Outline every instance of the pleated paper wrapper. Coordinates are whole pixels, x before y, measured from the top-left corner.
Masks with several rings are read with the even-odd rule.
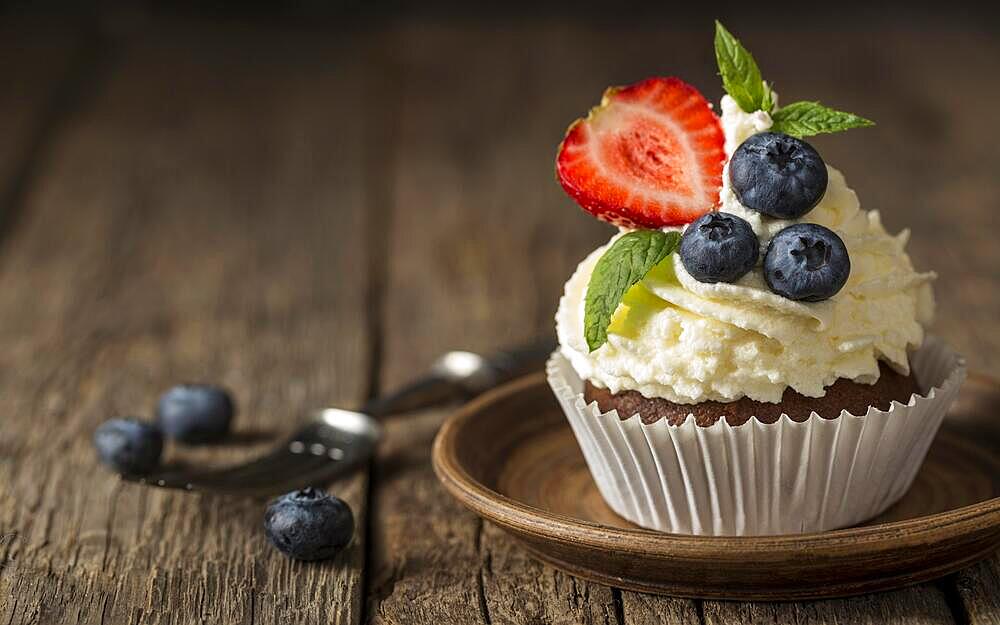
[[[645,425],[636,414],[622,421],[615,410],[603,414],[595,402],[588,406],[583,397],[583,382],[565,357],[556,352],[547,363],[548,380],[571,425],[602,496],[615,513],[641,526],[672,533],[704,535],[765,535],[807,533],[855,525],[880,514],[903,496],[913,481],[933,439],[966,374],[963,360],[936,337],[929,337],[911,357],[912,369],[925,395],[913,395],[907,405],[894,401],[886,412],[872,407],[863,417],[844,412],[835,419],[824,419],[814,413],[804,422],[795,422],[785,415],[771,425],[752,419],[741,426],[731,426],[723,419],[708,427],[698,427],[690,416],[682,425],[669,425],[665,419]]]

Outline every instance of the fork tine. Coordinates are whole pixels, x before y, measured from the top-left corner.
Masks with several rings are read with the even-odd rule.
[[[338,475],[354,469],[369,458],[379,435],[378,428],[367,415],[336,409],[325,409],[314,413],[313,422],[306,425],[273,452],[241,465],[209,470],[167,471],[146,475],[124,475],[124,479],[166,488],[250,494],[260,492],[274,493],[289,485],[305,485],[322,480],[329,480]]]
[[[329,454],[293,453],[287,449],[261,458],[248,464],[226,469],[198,472],[189,472],[147,476],[142,481],[157,486],[198,490],[210,490],[230,492],[278,492],[286,485],[307,485],[321,479],[331,479],[338,474],[349,471],[367,458],[348,453],[341,459],[331,458]]]

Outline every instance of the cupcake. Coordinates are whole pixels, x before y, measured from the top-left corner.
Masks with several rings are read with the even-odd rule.
[[[547,364],[548,381],[566,414],[603,498],[618,514],[642,526],[669,532],[712,535],[762,535],[821,531],[858,524],[883,512],[907,491],[965,375],[963,360],[924,329],[933,317],[932,272],[916,272],[905,250],[909,232],[887,234],[877,211],[863,211],[841,172],[827,165],[805,137],[873,125],[868,119],[808,101],[782,105],[748,52],[718,23],[715,50],[725,90],[719,118],[699,91],[677,78],[653,78],[607,91],[600,105],[570,127],[557,155],[557,177],[567,193],[589,213],[620,228],[610,241],[583,260],[567,283],[556,317],[559,348]]]

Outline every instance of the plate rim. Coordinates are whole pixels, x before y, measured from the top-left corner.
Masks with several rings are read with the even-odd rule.
[[[599,549],[607,549],[613,541],[616,550],[626,553],[641,553],[644,557],[675,558],[690,554],[702,559],[711,558],[725,559],[736,550],[743,556],[750,554],[776,560],[807,547],[829,551],[846,544],[882,543],[902,535],[925,540],[946,532],[966,534],[965,526],[978,525],[984,517],[989,517],[988,524],[1000,527],[1000,496],[929,515],[865,526],[802,534],[746,536],[709,536],[670,533],[644,528],[621,528],[580,519],[538,508],[511,498],[489,487],[473,477],[457,459],[454,444],[460,428],[490,405],[530,388],[546,384],[544,371],[518,378],[480,396],[451,414],[439,430],[432,447],[432,464],[437,477],[454,497],[477,514],[522,534]],[[967,382],[1000,388],[1000,380],[980,372],[970,372]]]

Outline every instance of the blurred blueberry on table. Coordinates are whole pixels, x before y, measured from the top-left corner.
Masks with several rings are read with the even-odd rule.
[[[266,536],[276,548],[291,558],[310,561],[327,559],[335,556],[350,542],[354,531],[354,518],[350,508],[344,501],[312,486],[282,496],[271,503],[265,512],[264,525]]]
[[[125,474],[140,475],[150,472],[159,464],[163,446],[163,436],[159,429],[151,425],[132,418],[116,418],[105,422],[94,432],[93,441],[101,461],[117,472]]]
[[[234,415],[234,403],[226,390],[218,386],[203,384],[183,384],[171,388],[160,397],[157,407],[157,423],[166,435],[184,443],[207,443],[220,441],[229,433],[231,422]]]

